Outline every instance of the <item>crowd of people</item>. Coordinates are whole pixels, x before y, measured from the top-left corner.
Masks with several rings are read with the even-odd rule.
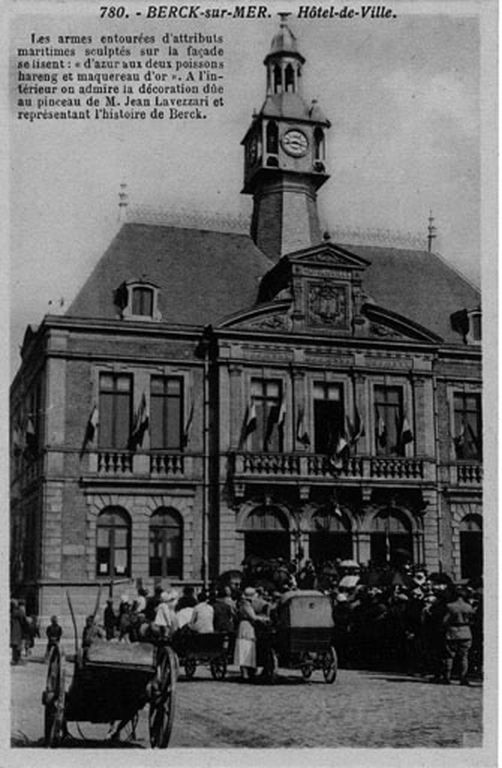
[[[117,603],[109,596],[102,616],[90,615],[86,621],[82,638],[84,652],[97,637],[112,641],[145,641],[161,638],[173,638],[182,646],[184,637],[196,634],[225,633],[233,638],[233,661],[240,669],[243,681],[253,677],[258,667],[257,637],[273,623],[275,609],[284,593],[294,590],[316,589],[331,596],[334,622],[334,641],[341,667],[397,669],[427,677],[436,682],[450,683],[456,667],[461,684],[468,684],[468,674],[482,674],[482,582],[456,584],[444,573],[427,573],[426,569],[405,564],[361,567],[356,561],[330,561],[318,566],[308,560],[304,562],[250,558],[244,561],[242,571],[230,571],[222,575],[213,586],[196,594],[194,586],[186,586],[181,590],[156,586],[152,595],[143,587],[131,598],[125,592]],[[11,600],[11,633],[12,663],[19,663],[23,647],[33,643],[35,622],[29,620],[22,604]],[[63,631],[54,615],[46,630],[48,655],[52,646],[60,641]]]

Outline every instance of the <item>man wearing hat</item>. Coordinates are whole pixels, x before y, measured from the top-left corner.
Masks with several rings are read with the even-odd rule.
[[[178,599],[178,595],[177,591],[173,589],[168,592],[163,591],[160,595],[160,601],[156,611],[154,625],[160,629],[161,636],[166,637],[171,637],[178,628],[178,622],[175,610],[175,605]]]

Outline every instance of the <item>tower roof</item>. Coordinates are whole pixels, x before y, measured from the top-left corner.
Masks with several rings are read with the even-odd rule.
[[[281,18],[280,29],[273,37],[270,50],[265,60],[265,64],[270,56],[293,55],[303,61],[306,61],[299,51],[297,39],[294,34],[288,26],[285,17],[290,14],[280,14]]]

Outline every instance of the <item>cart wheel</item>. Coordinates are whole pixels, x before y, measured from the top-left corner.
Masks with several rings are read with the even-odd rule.
[[[191,679],[194,677],[197,665],[196,659],[189,658],[185,660],[184,667],[186,679]]]
[[[302,664],[301,669],[302,675],[304,680],[307,681],[311,678],[313,671],[313,665],[309,663],[306,663]]]
[[[278,666],[278,658],[275,649],[271,648],[267,650],[263,672],[265,677],[270,682],[274,682],[276,678],[277,674]]]
[[[167,748],[173,725],[175,709],[175,690],[177,674],[177,666],[175,653],[170,647],[158,648],[155,678],[153,682],[149,710],[149,724],[150,744],[152,748]]]
[[[326,683],[334,683],[337,675],[338,667],[338,662],[337,655],[335,649],[331,646],[324,656],[323,661],[323,666],[322,666],[324,677]]]
[[[42,695],[42,702],[45,706],[44,719],[44,743],[46,747],[54,748],[59,746],[66,731],[64,719],[65,699],[65,685],[64,654],[56,645],[51,651],[49,658],[46,687]]]
[[[212,676],[214,680],[222,680],[225,678],[227,670],[227,662],[225,656],[221,656],[215,658],[211,660],[210,664],[210,668]]]

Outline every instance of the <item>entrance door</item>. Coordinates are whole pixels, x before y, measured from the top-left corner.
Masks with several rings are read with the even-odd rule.
[[[309,558],[316,564],[321,564],[327,561],[333,561],[337,558],[343,559],[352,559],[353,555],[352,546],[352,537],[350,533],[342,532],[314,532],[309,535]]]
[[[251,555],[265,559],[282,558],[286,560],[290,560],[290,536],[287,516],[279,508],[272,506],[262,506],[254,509],[246,519],[244,530],[244,546],[245,558]]]
[[[258,557],[267,560],[271,559],[282,558],[289,561],[290,557],[290,537],[288,532],[246,532],[244,536],[244,547],[245,557],[252,556]]]
[[[468,515],[461,521],[460,530],[460,548],[461,578],[476,579],[482,575],[483,567],[483,538],[481,520],[480,515]]]
[[[399,566],[409,562],[413,562],[413,538],[409,521],[399,510],[383,510],[373,520],[373,529],[370,535],[370,555],[372,563],[380,565],[388,563],[394,566]]]

